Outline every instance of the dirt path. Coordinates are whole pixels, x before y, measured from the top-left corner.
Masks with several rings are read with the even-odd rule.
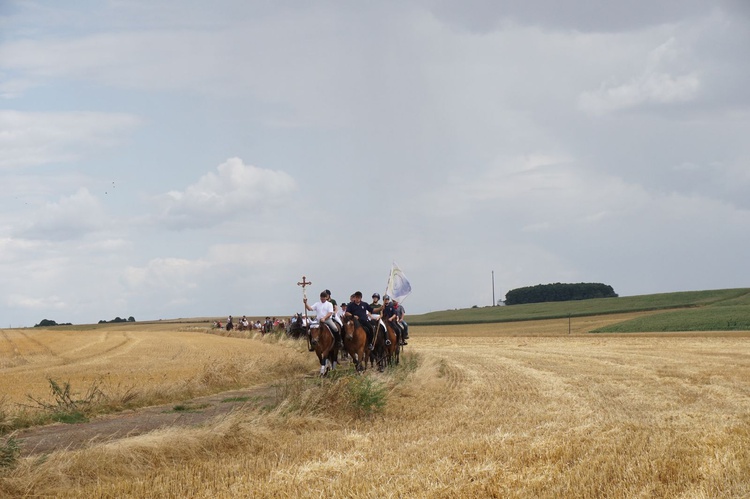
[[[22,456],[45,454],[59,450],[73,450],[96,444],[143,434],[157,429],[178,426],[196,426],[216,417],[247,407],[259,407],[274,402],[277,390],[270,384],[247,389],[230,391],[193,399],[189,401],[142,408],[104,416],[85,423],[69,424],[58,423],[46,426],[29,428],[18,432],[15,437],[20,446]]]

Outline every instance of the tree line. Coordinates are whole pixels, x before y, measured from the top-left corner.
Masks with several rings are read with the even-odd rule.
[[[578,283],[574,284],[564,283],[555,283],[553,284],[541,284],[513,289],[507,292],[504,302],[507,305],[560,301],[581,300],[587,299],[617,297],[612,286],[600,283]]]
[[[71,326],[71,323],[58,323],[53,320],[44,319],[39,323],[34,325],[34,327],[41,327],[64,326]],[[98,324],[112,323],[129,322],[136,322],[135,317],[131,316],[126,319],[120,318],[119,316],[114,319],[110,321],[103,320],[99,320]]]

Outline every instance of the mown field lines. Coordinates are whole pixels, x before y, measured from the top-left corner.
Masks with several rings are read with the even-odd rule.
[[[179,331],[174,328],[153,329],[135,326],[106,326],[100,329],[62,330],[46,329],[24,330],[20,329],[2,330],[0,337],[0,384],[9,403],[28,402],[28,394],[36,398],[46,398],[49,394],[49,379],[70,382],[73,388],[83,392],[92,382],[103,381],[111,386],[147,388],[182,386],[184,390],[190,391],[189,383],[217,376],[217,370],[225,374],[227,370],[248,371],[250,365],[259,362],[264,365],[262,354],[269,347],[238,338],[231,338],[196,332]],[[268,379],[270,374],[254,373],[254,377]]]
[[[279,379],[288,365],[304,366],[308,374],[278,407],[242,412],[200,428],[162,431],[71,453],[53,453],[42,465],[26,459],[8,480],[18,490],[34,479],[40,493],[62,497],[376,497],[746,497],[750,490],[750,333],[629,334],[625,335],[585,334],[590,323],[606,323],[610,317],[574,321],[569,335],[566,321],[555,320],[481,326],[415,327],[407,351],[414,365],[411,371],[368,372],[365,376],[387,389],[388,401],[382,413],[358,418],[334,406],[321,406],[313,394],[329,393],[331,400],[341,401],[330,391],[337,381],[314,378],[316,358],[302,344],[284,340],[226,338],[174,330],[127,330],[140,343],[123,347],[105,363],[114,368],[134,364],[155,378],[162,376],[177,382],[178,365],[193,365],[209,359],[218,364],[242,354],[255,373],[282,366],[271,375]],[[83,366],[93,368],[90,357]]]

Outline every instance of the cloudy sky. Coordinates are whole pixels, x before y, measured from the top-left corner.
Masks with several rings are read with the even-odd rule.
[[[511,0],[360,2],[124,0],[0,0],[0,326],[30,326],[44,319],[80,324],[133,315],[138,320],[223,315],[288,315],[301,310],[301,276],[313,281],[311,296],[328,287],[340,302],[355,290],[383,292],[393,260],[406,272],[414,291],[405,301],[407,314],[493,304],[492,272],[497,300],[515,287],[554,282],[603,282],[622,295],[750,286],[750,63],[750,3],[743,0],[635,0],[630,2]]]

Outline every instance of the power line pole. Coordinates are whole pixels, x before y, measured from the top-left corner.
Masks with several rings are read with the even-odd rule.
[[[494,273],[494,269],[492,272],[492,295],[493,299],[492,304],[493,307],[496,306],[495,296],[495,292]]]

